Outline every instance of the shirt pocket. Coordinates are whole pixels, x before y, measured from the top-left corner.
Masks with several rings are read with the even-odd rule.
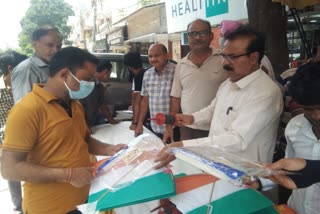
[[[164,81],[163,83],[162,81],[161,88],[161,94],[164,96],[169,96],[171,92],[172,86],[172,81]]]
[[[172,83],[173,82],[164,81],[163,82],[155,83],[149,83],[148,86],[148,94],[150,97],[157,98],[159,97],[164,98],[165,96],[169,96],[171,91]]]
[[[238,112],[233,110],[228,110],[225,119],[226,117],[225,121],[224,126],[223,128],[228,131],[230,131],[232,128],[232,123],[234,122],[238,115]]]

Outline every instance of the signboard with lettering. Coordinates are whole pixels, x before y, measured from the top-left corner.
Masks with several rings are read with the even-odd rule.
[[[166,10],[168,33],[170,33],[186,31],[187,25],[192,21],[198,18],[204,19],[210,21],[211,25],[220,24],[222,20],[236,20],[247,19],[247,15],[246,0],[165,0]]]

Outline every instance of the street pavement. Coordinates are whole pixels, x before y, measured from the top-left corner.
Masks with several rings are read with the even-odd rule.
[[[7,181],[3,179],[1,175],[0,176],[0,209],[0,213],[3,214],[14,214],[15,212],[13,210],[13,204],[12,204],[9,192],[8,187]]]

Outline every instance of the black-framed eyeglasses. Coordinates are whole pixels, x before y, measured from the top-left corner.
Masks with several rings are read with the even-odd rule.
[[[200,31],[195,31],[189,32],[187,33],[188,37],[193,38],[194,38],[198,35],[199,37],[203,37],[207,36],[212,32],[209,30],[202,30]]]
[[[224,53],[218,54],[228,61],[232,63],[234,63],[235,60],[240,57],[249,55],[250,54],[254,52],[249,52],[247,53],[246,53],[238,55],[228,55],[222,54]]]

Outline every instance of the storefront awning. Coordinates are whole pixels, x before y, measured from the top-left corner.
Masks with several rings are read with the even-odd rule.
[[[146,43],[154,43],[158,42],[167,41],[180,40],[180,33],[174,34],[162,34],[152,33],[150,34],[149,34],[134,38],[124,41],[124,43],[139,43],[137,42]]]
[[[155,41],[155,39],[156,33],[151,33],[153,34],[149,34],[134,38],[124,41],[126,43],[130,43],[143,42],[147,42],[151,43]]]
[[[271,0],[274,2],[279,2],[284,5],[286,5],[290,8],[294,8],[299,10],[304,8],[305,7],[310,6],[315,4],[320,3],[319,0]]]

